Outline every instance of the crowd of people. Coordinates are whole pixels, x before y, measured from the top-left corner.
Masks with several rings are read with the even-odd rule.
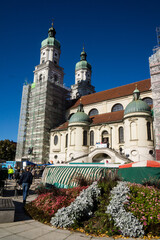
[[[22,174],[26,169],[20,169],[19,167],[15,167],[15,171],[12,166],[9,166],[8,171],[8,178],[9,180],[14,179],[16,179],[17,180]],[[33,178],[40,178],[42,176],[45,166],[32,166],[31,165],[30,170],[33,176]]]
[[[15,189],[16,191],[18,188],[18,186],[22,186],[23,192],[23,204],[27,203],[26,202],[26,199],[28,195],[29,189],[31,185],[35,178],[40,178],[42,175],[45,167],[44,166],[36,167],[32,166],[34,167],[25,166],[27,167],[24,169],[20,169],[19,167],[15,168],[15,172],[11,165],[8,169],[8,178],[9,180],[14,179],[16,184]]]

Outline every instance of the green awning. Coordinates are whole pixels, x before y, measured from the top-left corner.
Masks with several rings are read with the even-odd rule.
[[[82,166],[83,167],[77,166],[52,166],[46,168],[42,179],[42,182],[54,185],[59,188],[70,188],[78,186],[78,184],[76,178],[77,177],[84,177],[89,180],[95,181],[100,179],[106,175],[108,170],[109,169],[107,169],[103,167],[94,166],[96,167]]]

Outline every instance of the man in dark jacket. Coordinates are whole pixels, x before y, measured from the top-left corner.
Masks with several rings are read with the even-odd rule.
[[[30,168],[28,167],[26,167],[26,171],[22,173],[22,174],[19,181],[19,185],[23,184],[22,185],[23,189],[23,204],[27,203],[26,202],[26,200],[30,186],[32,183],[32,181],[33,177],[31,171],[30,173]]]

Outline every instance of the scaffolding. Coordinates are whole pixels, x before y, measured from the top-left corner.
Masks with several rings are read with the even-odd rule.
[[[156,30],[157,44],[153,49],[153,53],[156,53],[160,48],[160,27],[157,27]]]
[[[154,50],[154,54],[149,58],[150,66],[151,83],[153,100],[154,119],[154,124],[155,140],[156,158],[158,160],[160,160],[160,99],[159,101],[160,97],[160,27],[158,28],[156,28],[157,38],[157,44],[158,44]]]
[[[50,131],[51,129],[57,126],[65,120],[65,101],[70,90],[63,85],[48,81],[45,81],[34,84],[26,86],[24,86],[29,88],[28,94],[23,92],[23,98],[22,105],[26,104],[25,110],[21,111],[20,118],[20,122],[18,142],[17,147],[17,151],[16,156],[22,159],[24,158],[37,163],[47,163],[49,160],[49,153]],[[21,135],[24,136],[22,140]],[[22,146],[21,142],[24,142]],[[19,133],[22,132],[24,133],[22,134]]]
[[[18,136],[17,140],[16,157],[16,161],[21,161],[22,157],[24,154],[24,150],[26,135],[26,127],[28,119],[28,102],[30,90],[31,87],[29,83],[28,85],[24,85],[23,88],[21,104],[20,117],[19,123]]]

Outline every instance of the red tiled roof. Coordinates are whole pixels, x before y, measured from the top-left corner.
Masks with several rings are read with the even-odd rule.
[[[64,123],[57,127],[58,128],[52,129],[55,130],[60,130],[67,129],[68,125],[68,121]]]
[[[84,96],[81,97],[81,103],[84,105],[86,105],[103,101],[116,98],[127,96],[132,94],[135,89],[136,84],[139,91],[142,92],[149,91],[151,86],[150,78],[145,80],[141,80],[143,81],[136,82],[122,86],[107,90],[99,92]],[[78,99],[74,105],[70,108],[74,108],[78,106],[80,102],[80,99]]]
[[[103,123],[108,123],[120,121],[123,119],[124,114],[124,110],[120,110],[122,111],[111,112],[97,115],[89,117],[93,120],[92,121],[91,125],[93,125]]]
[[[105,123],[109,123],[113,122],[122,121],[124,113],[124,110],[122,110],[120,111],[107,113],[96,115],[90,117],[92,121],[91,126],[94,125]],[[68,125],[68,121],[58,127],[53,130],[62,130],[67,129]]]

